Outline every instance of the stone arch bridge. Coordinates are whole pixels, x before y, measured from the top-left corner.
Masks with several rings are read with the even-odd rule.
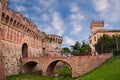
[[[112,57],[112,54],[105,54],[105,55],[89,56],[81,56],[65,57],[49,57],[33,58],[22,58],[21,60],[22,64],[22,68],[24,68],[23,71],[28,70],[26,69],[30,69],[30,70],[34,68],[36,65],[37,67],[37,69],[41,69],[42,71],[42,75],[51,75],[53,74],[53,70],[57,62],[62,61],[66,62],[71,68],[72,73],[72,77],[77,77],[82,75],[90,71],[99,66],[105,61],[111,57]]]

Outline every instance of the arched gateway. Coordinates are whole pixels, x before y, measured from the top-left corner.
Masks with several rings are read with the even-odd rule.
[[[35,73],[36,72],[36,68],[38,63],[33,61],[31,61],[27,62],[23,67],[24,71],[24,73]]]
[[[48,66],[46,71],[47,75],[54,75],[55,73],[54,72],[56,64],[59,62],[66,63],[64,65],[60,64],[59,64],[61,68],[63,65],[63,68],[66,64],[69,69],[69,71],[70,69],[72,73],[72,68],[70,64],[68,62],[61,60],[56,60],[52,62],[48,65]],[[70,72],[70,74],[71,74],[71,73]]]

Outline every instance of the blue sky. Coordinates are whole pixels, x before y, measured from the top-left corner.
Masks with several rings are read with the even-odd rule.
[[[77,40],[78,41],[80,42],[84,40],[88,41],[88,39],[91,33],[89,25],[92,20],[104,20],[105,24],[105,29],[120,29],[120,0],[9,0],[9,5],[8,7],[16,11],[16,12],[20,12],[32,22],[37,25],[40,30],[45,32],[48,34],[54,34],[59,35],[63,37],[63,40],[62,47],[69,47],[69,46],[74,44]]]

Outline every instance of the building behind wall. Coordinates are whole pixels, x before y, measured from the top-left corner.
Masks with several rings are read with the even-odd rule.
[[[16,75],[20,73],[21,73],[21,64],[20,59],[23,58],[39,58],[45,56],[49,56],[53,57],[58,56],[56,57],[61,56],[61,49],[62,37],[57,35],[52,35],[46,34],[46,33],[39,30],[36,25],[31,22],[25,17],[20,13],[18,12],[13,11],[13,10],[8,8],[7,6],[8,4],[8,0],[0,0],[0,34],[0,45],[1,47],[0,52],[1,50],[0,57],[0,64],[4,63],[3,64],[4,69],[5,67],[5,75],[7,76],[12,75]],[[2,56],[1,54],[2,52]],[[2,61],[1,59],[2,57]]]
[[[90,24],[91,32],[91,36],[89,38],[90,46],[92,50],[91,54],[92,52],[92,55],[96,55],[98,53],[96,53],[94,45],[96,44],[98,39],[104,34],[106,34],[110,36],[115,35],[120,35],[120,30],[116,30],[104,29],[104,21],[92,21]]]

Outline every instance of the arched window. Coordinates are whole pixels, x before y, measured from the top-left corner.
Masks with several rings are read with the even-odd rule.
[[[22,24],[20,24],[19,28],[22,29]]]
[[[9,20],[9,17],[8,14],[5,20],[6,25],[7,24]]]
[[[17,27],[19,27],[19,21],[17,24]]]
[[[6,20],[5,19],[5,13],[2,13],[2,21]]]
[[[27,58],[28,56],[28,47],[27,43],[24,43],[22,46],[22,58]]]
[[[9,25],[10,23],[10,26],[13,22],[13,19],[11,17]]]
[[[13,24],[14,27],[16,27],[16,19]]]

